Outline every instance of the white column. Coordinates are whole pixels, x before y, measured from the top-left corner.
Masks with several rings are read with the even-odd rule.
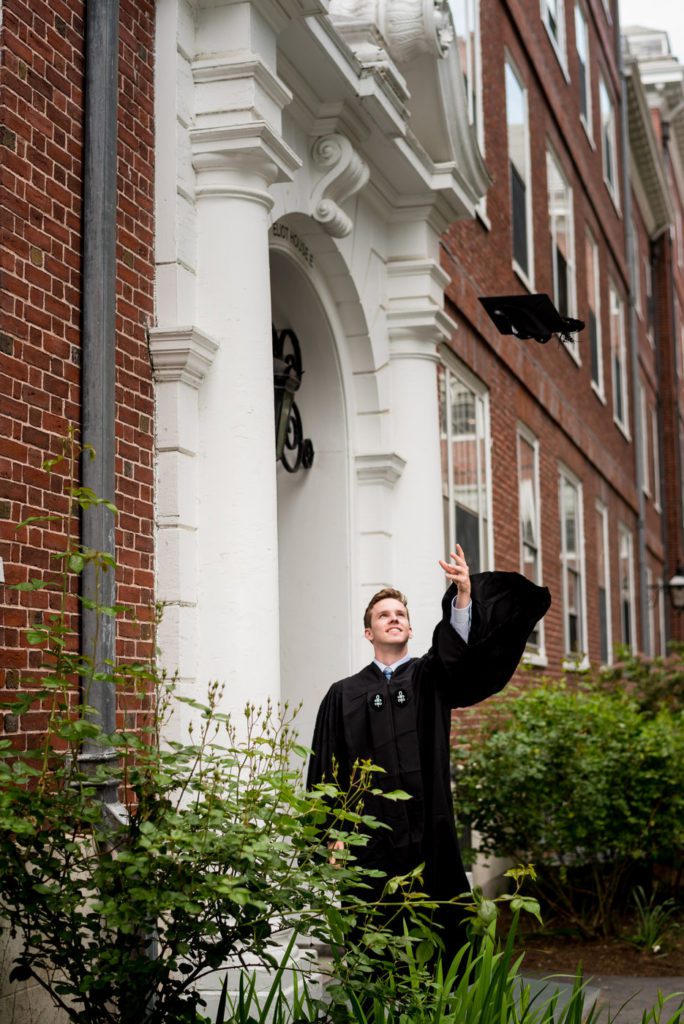
[[[195,122],[189,133],[195,177],[197,259],[196,324],[221,345],[200,397],[198,596],[198,654],[200,678],[225,683],[224,710],[241,712],[248,700],[258,703],[280,697],[276,476],[268,230],[272,183],[290,179],[301,162],[280,138],[280,113],[291,96],[275,74],[275,34],[251,4],[231,4],[202,11],[196,32],[197,57],[193,62]],[[218,49],[230,38],[231,50]]]
[[[392,494],[395,505],[393,539],[397,583],[408,596],[414,634],[413,651],[419,654],[429,646],[432,630],[439,616],[439,605],[444,589],[444,578],[437,563],[444,550],[439,415],[436,366],[439,359],[438,345],[451,335],[454,325],[442,309],[446,275],[432,259],[392,261],[388,267],[390,299],[388,313],[392,383],[392,415],[394,447],[405,461],[405,466]]]

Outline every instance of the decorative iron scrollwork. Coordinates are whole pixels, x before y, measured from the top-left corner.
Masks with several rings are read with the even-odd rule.
[[[290,328],[279,330],[272,325],[272,337],[274,372],[274,388],[276,439],[276,460],[280,462],[288,473],[296,473],[300,468],[309,469],[314,464],[314,448],[311,440],[304,437],[301,415],[294,399],[294,394],[300,387],[303,375],[300,344],[295,332]]]

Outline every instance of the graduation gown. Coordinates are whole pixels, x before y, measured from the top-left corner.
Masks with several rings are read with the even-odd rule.
[[[411,659],[396,669],[389,683],[374,662],[354,675],[333,684],[321,703],[315,727],[307,783],[309,788],[324,779],[331,780],[333,758],[338,765],[338,784],[347,788],[355,760],[369,759],[386,773],[374,776],[374,786],[386,792],[402,788],[412,799],[396,802],[367,795],[363,810],[391,827],[372,830],[367,846],[353,848],[359,864],[385,871],[388,876],[405,873],[424,862],[424,890],[432,899],[447,900],[469,889],[459,850],[452,803],[450,771],[451,709],[474,705],[502,689],[516,670],[532,628],[550,607],[550,593],[516,573],[491,572],[472,575],[472,612],[470,636],[467,644],[451,626],[451,609],[456,587],[448,588],[442,602],[442,619],[435,628],[430,649],[423,657]],[[464,937],[453,908],[443,908],[434,915],[450,956],[461,944]],[[383,879],[368,896],[377,898],[384,884]]]

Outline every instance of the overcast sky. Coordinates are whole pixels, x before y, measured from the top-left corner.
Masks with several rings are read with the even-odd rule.
[[[671,47],[675,55],[684,63],[684,2],[679,0],[619,0],[620,12],[620,20],[622,25],[642,25],[647,27],[666,30],[669,34]]]

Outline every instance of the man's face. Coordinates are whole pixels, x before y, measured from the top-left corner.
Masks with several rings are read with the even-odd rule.
[[[375,646],[395,646],[399,648],[405,647],[412,634],[406,607],[399,600],[392,598],[384,598],[375,604],[371,610],[370,617],[370,627],[365,629],[364,636]]]

